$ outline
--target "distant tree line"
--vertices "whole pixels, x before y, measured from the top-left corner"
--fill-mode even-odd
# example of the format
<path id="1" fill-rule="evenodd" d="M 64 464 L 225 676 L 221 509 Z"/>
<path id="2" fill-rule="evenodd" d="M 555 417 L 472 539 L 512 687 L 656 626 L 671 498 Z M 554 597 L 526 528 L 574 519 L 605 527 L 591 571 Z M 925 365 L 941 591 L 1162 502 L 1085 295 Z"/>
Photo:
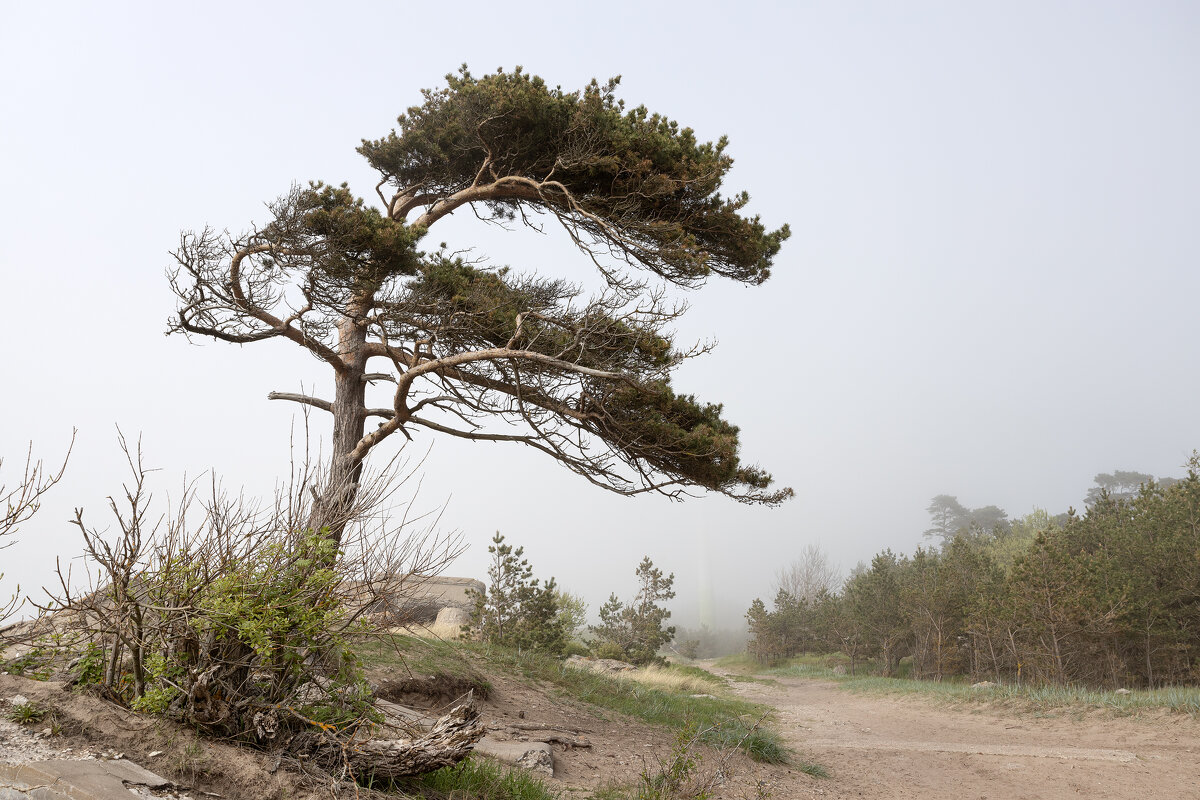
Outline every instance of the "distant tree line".
<path id="1" fill-rule="evenodd" d="M 929 508 L 940 543 L 904 556 L 885 550 L 857 570 L 838 588 L 803 597 L 781 586 L 770 609 L 757 598 L 748 610 L 749 652 L 764 663 L 805 652 L 845 654 L 854 670 L 870 659 L 882 675 L 894 675 L 904 659 L 913 677 L 938 679 L 956 676 L 1011 682 L 1147 687 L 1200 682 L 1200 455 L 1193 455 L 1186 479 L 1157 481 L 1135 472 L 1099 476 L 1085 514 L 1068 513 L 1055 518 L 1040 510 L 1013 522 L 992 506 L 976 517 L 948 496 L 937 497 Z M 1145 479 L 1135 491 L 1126 481 Z M 986 515 L 992 527 L 977 524 Z"/>

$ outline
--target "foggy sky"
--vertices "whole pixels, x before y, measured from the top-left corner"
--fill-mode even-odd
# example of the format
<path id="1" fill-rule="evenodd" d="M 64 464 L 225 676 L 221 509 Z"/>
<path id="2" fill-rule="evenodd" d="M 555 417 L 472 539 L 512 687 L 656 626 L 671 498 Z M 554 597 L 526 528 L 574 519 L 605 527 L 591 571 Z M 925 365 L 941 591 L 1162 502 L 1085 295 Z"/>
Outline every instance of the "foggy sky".
<path id="1" fill-rule="evenodd" d="M 114 426 L 141 438 L 161 496 L 208 469 L 253 493 L 269 492 L 285 469 L 296 406 L 265 400 L 269 391 L 325 390 L 332 382 L 319 363 L 283 341 L 240 347 L 162 336 L 175 303 L 163 275 L 182 229 L 240 229 L 266 217 L 263 205 L 300 180 L 349 181 L 356 193 L 373 198 L 374 174 L 353 150 L 361 139 L 385 136 L 401 112 L 465 61 L 478 74 L 518 64 L 567 90 L 620 73 L 619 96 L 690 125 L 703 140 L 728 134 L 735 163 L 726 190 L 748 190 L 766 225 L 793 228 L 768 283 L 754 289 L 717 280 L 686 297 L 693 307 L 678 326 L 680 343 L 716 338 L 717 350 L 679 370 L 675 388 L 720 403 L 742 430 L 743 455 L 798 492 L 782 509 L 749 508 L 717 496 L 681 502 L 609 495 L 530 450 L 417 436 L 410 452 L 423 457 L 420 508 L 448 503 L 441 524 L 461 530 L 473 548 L 450 571 L 481 577 L 494 530 L 525 547 L 537 573 L 585 595 L 595 611 L 611 591 L 628 597 L 642 555 L 677 575 L 676 621 L 737 623 L 754 595 L 768 596 L 773 573 L 815 540 L 846 570 L 885 546 L 907 552 L 920 543 L 930 497 L 951 493 L 967 506 L 999 505 L 1012 515 L 1079 508 L 1094 473 L 1121 468 L 1174 476 L 1200 441 L 1195 329 L 1200 241 L 1200 8 L 1192 3 L 753 3 L 457 4 L 355 3 L 171 4 L 111 3 L 0 4 L 0 348 L 0 450 L 10 484 L 28 441 L 50 461 L 80 429 L 67 477 L 14 547 L 0 553 L 0 595 L 46 581 L 55 556 L 75 557 L 80 541 L 65 519 L 79 505 L 99 524 L 123 477 Z M 512 266 L 580 279 L 589 267 L 559 236 L 494 230 L 461 213 L 433 236 Z"/>

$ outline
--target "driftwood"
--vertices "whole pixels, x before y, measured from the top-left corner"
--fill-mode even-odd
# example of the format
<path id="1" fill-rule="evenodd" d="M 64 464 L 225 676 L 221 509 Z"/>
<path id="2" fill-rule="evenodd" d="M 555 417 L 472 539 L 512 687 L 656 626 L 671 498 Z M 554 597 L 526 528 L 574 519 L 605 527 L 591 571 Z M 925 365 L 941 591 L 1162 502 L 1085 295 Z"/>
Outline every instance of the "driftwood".
<path id="1" fill-rule="evenodd" d="M 468 756 L 475 744 L 486 732 L 473 698 L 469 698 L 432 723 L 432 726 L 409 737 L 391 739 L 375 738 L 348 746 L 345 750 L 346 762 L 356 775 L 369 775 L 386 780 L 418 775 L 456 764 Z M 408 718 L 404 727 L 412 731 L 414 719 Z"/>
<path id="2" fill-rule="evenodd" d="M 497 729 L 520 736 L 522 741 L 539 742 L 549 744 L 560 744 L 567 748 L 592 748 L 592 743 L 586 739 L 570 736 L 569 733 L 582 733 L 584 729 L 548 725 L 543 723 L 525 723 L 515 722 L 497 726 Z"/>

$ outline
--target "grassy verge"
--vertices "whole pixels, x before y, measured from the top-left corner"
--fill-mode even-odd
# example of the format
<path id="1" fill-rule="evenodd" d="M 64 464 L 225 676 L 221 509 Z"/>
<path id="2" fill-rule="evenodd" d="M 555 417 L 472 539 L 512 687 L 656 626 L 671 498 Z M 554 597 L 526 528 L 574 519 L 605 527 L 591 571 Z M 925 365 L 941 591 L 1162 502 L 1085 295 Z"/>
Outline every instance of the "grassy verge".
<path id="1" fill-rule="evenodd" d="M 975 688 L 966 683 L 925 681 L 874 677 L 858 677 L 841 680 L 851 691 L 905 694 L 920 694 L 958 703 L 990 702 L 1028 707 L 1040 711 L 1064 709 L 1096 709 L 1121 714 L 1134 714 L 1145 711 L 1163 710 L 1194 715 L 1200 713 L 1200 687 L 1175 687 L 1147 690 L 1133 690 L 1127 694 L 1081 687 L 1037 686 L 1011 686 L 1003 685 Z"/>
<path id="2" fill-rule="evenodd" d="M 992 703 L 1015 706 L 1037 711 L 1096 709 L 1122 715 L 1158 710 L 1200 715 L 1200 687 L 1174 687 L 1131 691 L 1127 694 L 1082 687 L 996 685 L 976 688 L 961 680 L 932 681 L 901 678 L 887 678 L 866 674 L 848 675 L 838 657 L 805 655 L 765 669 L 746 654 L 724 659 L 717 664 L 728 669 L 776 677 L 803 677 L 834 681 L 850 691 L 907 695 L 917 694 L 953 703 Z"/>
<path id="3" fill-rule="evenodd" d="M 439 794 L 434 796 L 468 797 L 474 800 L 555 800 L 560 794 L 521 769 L 507 769 L 484 759 L 468 759 L 455 766 L 442 769 L 424 776 L 420 779 L 420 788 L 431 789 Z"/>
<path id="4" fill-rule="evenodd" d="M 486 681 L 476 665 L 479 659 L 475 657 L 474 650 L 461 643 L 396 634 L 385 636 L 376 636 L 356 641 L 353 646 L 356 653 L 368 669 L 386 670 L 397 678 L 422 677 L 441 673 L 481 681 Z"/>
<path id="5" fill-rule="evenodd" d="M 558 800 L 560 793 L 521 769 L 509 769 L 485 759 L 469 758 L 452 767 L 446 767 L 414 779 L 377 785 L 371 787 L 406 798 L 429 798 L 435 800 L 466 798 L 473 800 Z"/>
<path id="6" fill-rule="evenodd" d="M 549 684 L 562 695 L 676 730 L 688 728 L 711 729 L 703 738 L 706 744 L 718 747 L 735 744 L 753 759 L 767 763 L 788 763 L 788 754 L 778 734 L 761 725 L 771 709 L 729 696 L 725 680 L 692 666 L 639 671 L 620 679 L 566 666 L 559 660 L 536 653 L 523 653 L 473 642 L 447 642 L 398 636 L 391 640 L 372 640 L 355 647 L 368 668 L 385 668 L 403 674 L 432 674 L 440 672 L 454 675 L 475 676 L 488 669 Z"/>

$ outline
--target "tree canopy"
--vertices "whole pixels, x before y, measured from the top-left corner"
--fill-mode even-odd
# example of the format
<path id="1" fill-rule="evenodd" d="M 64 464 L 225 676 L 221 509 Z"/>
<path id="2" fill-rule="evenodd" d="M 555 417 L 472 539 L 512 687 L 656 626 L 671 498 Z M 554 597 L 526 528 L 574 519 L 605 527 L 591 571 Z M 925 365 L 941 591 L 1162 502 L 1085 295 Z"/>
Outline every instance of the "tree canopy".
<path id="1" fill-rule="evenodd" d="M 377 209 L 343 186 L 319 183 L 294 188 L 271 205 L 271 221 L 242 235 L 204 231 L 183 233 L 169 277 L 180 302 L 169 331 L 238 343 L 287 338 L 330 365 L 336 378 L 333 400 L 280 391 L 269 396 L 328 410 L 334 417 L 333 462 L 326 512 L 346 504 L 370 449 L 396 431 L 411 439 L 419 429 L 472 440 L 520 443 L 543 452 L 601 487 L 629 495 L 652 490 L 678 498 L 694 486 L 748 502 L 778 504 L 792 491 L 770 489 L 771 475 L 741 459 L 738 428 L 722 416 L 722 407 L 676 391 L 670 381 L 675 367 L 708 347 L 677 348 L 669 326 L 685 309 L 667 298 L 666 285 L 695 288 L 714 274 L 752 285 L 764 282 L 789 228 L 767 229 L 758 217 L 743 214 L 749 195 L 719 192 L 732 163 L 724 141 L 700 142 L 692 130 L 641 106 L 628 110 L 615 95 L 617 80 L 568 93 L 518 69 L 477 78 L 464 68 L 400 117 L 395 130 L 358 148 L 380 175 Z M 422 244 L 437 221 L 465 205 L 484 221 L 538 227 L 550 218 L 560 223 L 608 288 L 590 296 L 570 279 L 486 266 L 481 257 Z M 366 385 L 387 382 L 394 387 L 387 407 L 368 407 Z M 367 431 L 368 416 L 383 422 Z"/>

